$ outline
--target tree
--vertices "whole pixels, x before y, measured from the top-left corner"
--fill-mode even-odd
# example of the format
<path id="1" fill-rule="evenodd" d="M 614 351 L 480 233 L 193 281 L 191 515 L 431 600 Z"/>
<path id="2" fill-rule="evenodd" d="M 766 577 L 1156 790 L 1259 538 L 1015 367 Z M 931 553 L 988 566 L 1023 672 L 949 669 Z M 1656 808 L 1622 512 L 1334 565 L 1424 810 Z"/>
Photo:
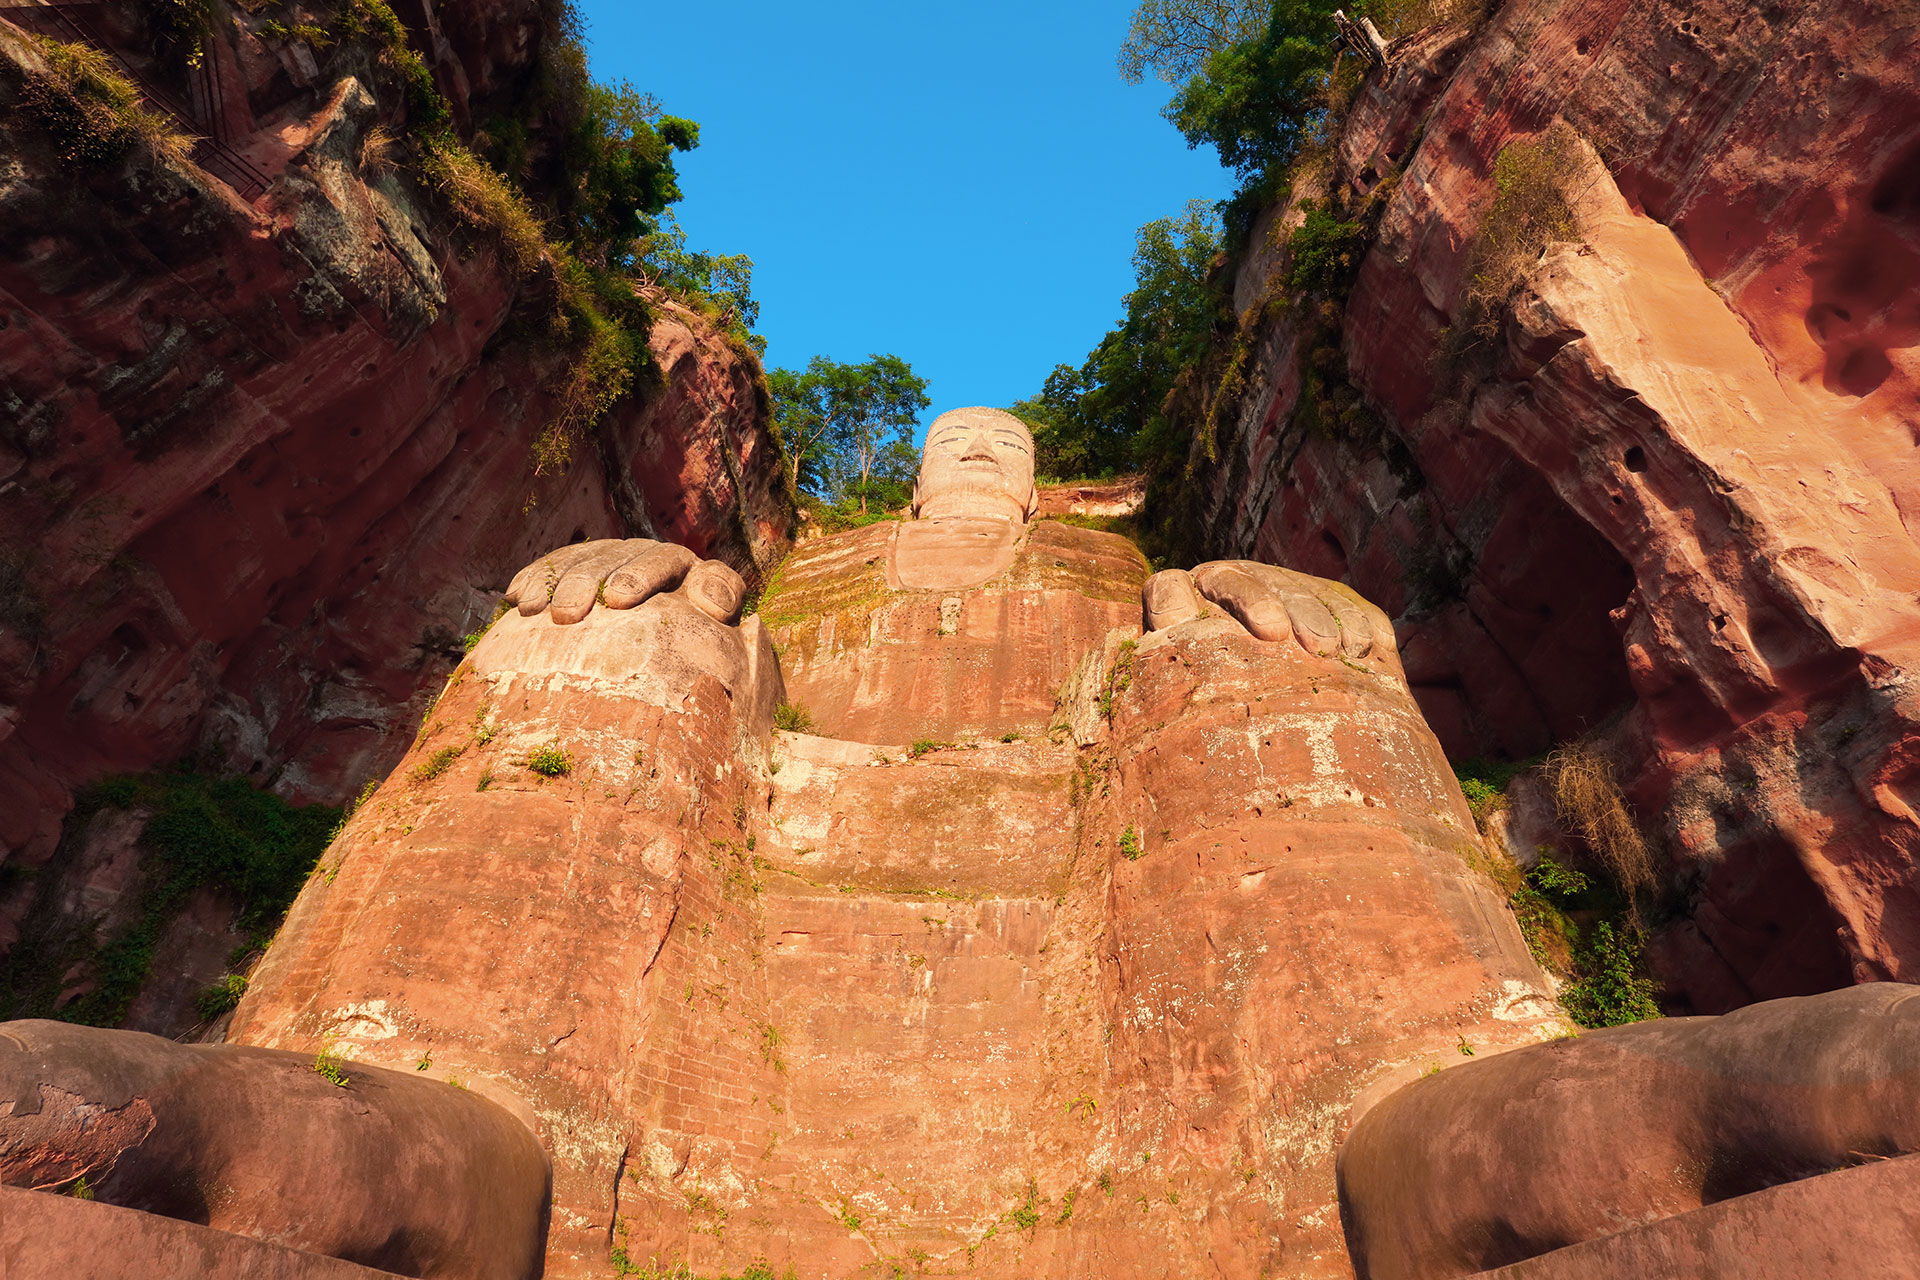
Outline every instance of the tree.
<path id="1" fill-rule="evenodd" d="M 1037 472 L 1052 477 L 1107 475 L 1125 467 L 1151 467 L 1163 453 L 1180 448 L 1163 406 L 1183 370 L 1200 360 L 1210 345 L 1214 329 L 1225 317 L 1225 302 L 1207 282 L 1223 242 L 1220 219 L 1205 201 L 1190 201 L 1179 216 L 1152 220 L 1137 232 L 1133 262 L 1137 283 L 1124 299 L 1126 311 L 1119 325 L 1103 337 L 1078 370 L 1062 364 L 1050 374 L 1039 395 L 1015 404 L 1011 411 L 1028 422 L 1035 436 Z"/>
<path id="2" fill-rule="evenodd" d="M 1264 33 L 1215 49 L 1166 108 L 1166 114 L 1194 148 L 1204 143 L 1215 146 L 1222 162 L 1250 181 L 1289 162 L 1326 113 L 1328 79 L 1337 46 L 1332 12 L 1342 4 L 1358 13 L 1370 7 L 1352 0 L 1275 0 Z"/>
<path id="3" fill-rule="evenodd" d="M 1148 71 L 1168 84 L 1179 84 L 1195 75 L 1213 52 L 1240 41 L 1259 37 L 1270 17 L 1270 0 L 1142 0 L 1132 17 L 1128 34 L 1118 57 L 1121 74 L 1128 83 L 1140 83 Z"/>
<path id="4" fill-rule="evenodd" d="M 775 368 L 768 376 L 775 420 L 785 443 L 796 487 L 814 495 L 840 501 L 857 499 L 864 515 L 870 496 L 885 501 L 895 496 L 912 477 L 917 457 L 912 438 L 920 413 L 930 405 L 926 380 L 914 374 L 908 362 L 896 356 L 875 354 L 860 364 L 842 364 L 819 355 L 812 358 L 803 372 Z"/>
<path id="5" fill-rule="evenodd" d="M 662 214 L 657 229 L 638 240 L 633 256 L 633 271 L 647 282 L 697 302 L 706 300 L 717 323 L 754 347 L 756 351 L 765 352 L 765 339 L 752 331 L 759 314 L 759 304 L 752 294 L 752 257 L 744 254 L 712 254 L 688 249 L 686 235 L 671 209 Z"/>
<path id="6" fill-rule="evenodd" d="M 1141 52 L 1132 56 L 1139 67 L 1153 66 L 1168 81 L 1189 77 L 1163 111 L 1194 147 L 1210 144 L 1243 179 L 1243 194 L 1279 172 L 1326 122 L 1335 93 L 1334 76 L 1340 45 L 1332 15 L 1336 9 L 1374 20 L 1389 38 L 1432 21 L 1470 19 L 1477 5 L 1431 0 L 1275 0 L 1261 8 L 1260 21 L 1240 21 L 1247 12 L 1231 0 L 1144 0 L 1120 57 L 1123 75 L 1133 71 L 1129 51 L 1137 45 Z M 1357 79 L 1361 64 L 1349 61 L 1347 75 Z"/>
<path id="7" fill-rule="evenodd" d="M 700 130 L 695 122 L 661 113 L 658 102 L 624 82 L 613 85 L 587 83 L 579 121 L 557 149 L 556 162 L 567 180 L 554 183 L 557 223 L 578 255 L 595 265 L 619 270 L 628 267 L 636 241 L 653 230 L 653 217 L 681 198 L 672 154 L 697 148 Z"/>

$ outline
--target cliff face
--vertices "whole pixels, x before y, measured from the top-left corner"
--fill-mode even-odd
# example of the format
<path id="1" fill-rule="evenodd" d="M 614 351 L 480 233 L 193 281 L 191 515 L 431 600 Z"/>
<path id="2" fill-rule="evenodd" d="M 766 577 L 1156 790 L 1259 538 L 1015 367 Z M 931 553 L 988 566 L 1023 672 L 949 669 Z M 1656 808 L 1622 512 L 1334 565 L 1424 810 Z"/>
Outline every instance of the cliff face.
<path id="1" fill-rule="evenodd" d="M 573 353 L 540 335 L 553 286 L 551 270 L 517 283 L 489 245 L 461 232 L 428 188 L 382 160 L 379 127 L 395 125 L 393 94 L 350 74 L 327 80 L 297 41 L 267 45 L 247 22 L 221 23 L 206 52 L 222 144 L 205 169 L 137 147 L 116 163 L 76 168 L 18 104 L 44 55 L 16 26 L 0 26 L 0 557 L 0 853 L 0 861 L 49 858 L 73 787 L 111 771 L 147 769 L 200 749 L 295 800 L 341 800 L 397 760 L 419 720 L 426 689 L 449 671 L 513 571 L 550 547 L 586 537 L 659 535 L 756 575 L 787 536 L 792 516 L 753 363 L 695 313 L 661 302 L 649 340 L 663 377 L 615 404 L 558 474 L 535 475 L 532 444 L 553 418 Z M 429 6 L 401 6 L 411 41 L 425 52 L 458 122 L 530 71 L 540 31 L 533 5 L 463 7 L 444 29 Z M 265 182 L 250 198 L 215 173 L 240 174 L 234 156 Z"/>
<path id="2" fill-rule="evenodd" d="M 1684 916 L 1663 934 L 1657 956 L 1679 996 L 1704 1011 L 1871 978 L 1914 979 L 1920 960 L 1920 904 L 1913 867 L 1920 844 L 1920 700 L 1912 676 L 1920 653 L 1920 394 L 1920 129 L 1920 16 L 1908 5 L 1863 1 L 1804 7 L 1519 0 L 1472 33 L 1431 31 L 1398 44 L 1388 70 L 1370 73 L 1315 192 L 1378 197 L 1378 231 L 1345 300 L 1334 364 L 1371 412 L 1369 429 L 1326 431 L 1300 403 L 1315 340 L 1306 307 L 1269 307 L 1299 205 L 1268 211 L 1237 271 L 1235 309 L 1249 319 L 1249 387 L 1201 470 L 1208 548 L 1345 579 L 1393 615 L 1420 705 L 1451 752 L 1525 754 L 1603 727 L 1643 816 L 1660 815 Z M 1476 344 L 1470 294 L 1502 149 L 1554 132 L 1570 139 L 1564 192 L 1578 229 L 1527 265 L 1523 283 Z"/>

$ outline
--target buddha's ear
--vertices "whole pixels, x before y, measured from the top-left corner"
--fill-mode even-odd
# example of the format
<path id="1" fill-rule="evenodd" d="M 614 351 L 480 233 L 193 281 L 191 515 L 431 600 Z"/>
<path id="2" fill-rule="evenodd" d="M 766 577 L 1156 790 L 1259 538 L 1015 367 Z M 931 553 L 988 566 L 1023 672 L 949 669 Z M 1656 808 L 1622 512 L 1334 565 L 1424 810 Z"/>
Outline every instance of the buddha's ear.
<path id="1" fill-rule="evenodd" d="M 914 481 L 913 493 L 910 505 L 910 515 L 914 518 L 918 518 L 920 507 L 918 476 Z"/>
<path id="2" fill-rule="evenodd" d="M 1037 487 L 1031 487 L 1026 504 L 1026 521 L 1031 522 L 1037 513 L 1040 504 Z"/>

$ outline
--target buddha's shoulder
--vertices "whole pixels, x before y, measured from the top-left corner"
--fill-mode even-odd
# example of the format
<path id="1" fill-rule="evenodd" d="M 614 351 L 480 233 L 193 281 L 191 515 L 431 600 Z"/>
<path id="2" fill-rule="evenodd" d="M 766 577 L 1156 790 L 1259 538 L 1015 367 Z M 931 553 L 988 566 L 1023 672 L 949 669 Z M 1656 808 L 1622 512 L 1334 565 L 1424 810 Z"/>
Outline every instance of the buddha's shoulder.
<path id="1" fill-rule="evenodd" d="M 1136 601 L 1151 569 L 1144 555 L 1132 540 L 1121 533 L 1043 518 L 1033 524 L 1027 538 L 1007 575 L 1012 584 L 1066 589 L 1097 598 Z"/>
<path id="2" fill-rule="evenodd" d="M 888 518 L 862 527 L 810 536 L 798 541 L 770 578 L 759 604 L 759 613 L 771 628 L 842 610 L 887 591 L 887 562 L 894 533 L 900 522 Z"/>

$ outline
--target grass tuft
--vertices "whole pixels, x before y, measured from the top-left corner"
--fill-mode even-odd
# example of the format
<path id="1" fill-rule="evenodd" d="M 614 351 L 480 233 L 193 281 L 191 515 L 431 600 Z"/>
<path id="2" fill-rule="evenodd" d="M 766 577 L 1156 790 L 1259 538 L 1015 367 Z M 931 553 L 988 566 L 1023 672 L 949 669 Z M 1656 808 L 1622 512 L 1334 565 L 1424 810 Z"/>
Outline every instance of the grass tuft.
<path id="1" fill-rule="evenodd" d="M 417 785 L 432 781 L 446 772 L 465 749 L 465 745 L 454 745 L 438 748 L 412 770 L 412 779 Z"/>
<path id="2" fill-rule="evenodd" d="M 350 1079 L 343 1067 L 343 1060 L 333 1053 L 332 1040 L 326 1040 L 316 1054 L 311 1069 L 337 1087 L 346 1088 L 350 1083 Z"/>
<path id="3" fill-rule="evenodd" d="M 545 229 L 533 206 L 502 175 L 447 133 L 432 138 L 424 148 L 420 163 L 422 175 L 444 196 L 456 217 L 469 227 L 495 239 L 505 266 L 518 278 L 531 274 L 547 250 Z"/>
<path id="4" fill-rule="evenodd" d="M 47 71 L 28 71 L 18 101 L 23 112 L 49 133 L 62 160 L 78 165 L 105 165 L 116 161 L 139 142 L 175 163 L 190 159 L 193 139 L 178 129 L 170 117 L 150 110 L 143 104 L 137 87 L 119 71 L 112 58 L 83 44 L 69 44 L 36 35 L 35 42 L 47 65 Z"/>
<path id="5" fill-rule="evenodd" d="M 524 761 L 525 767 L 542 777 L 553 778 L 569 775 L 574 763 L 571 753 L 560 746 L 557 739 L 531 750 Z"/>

